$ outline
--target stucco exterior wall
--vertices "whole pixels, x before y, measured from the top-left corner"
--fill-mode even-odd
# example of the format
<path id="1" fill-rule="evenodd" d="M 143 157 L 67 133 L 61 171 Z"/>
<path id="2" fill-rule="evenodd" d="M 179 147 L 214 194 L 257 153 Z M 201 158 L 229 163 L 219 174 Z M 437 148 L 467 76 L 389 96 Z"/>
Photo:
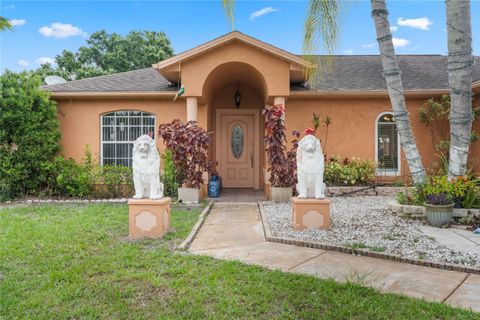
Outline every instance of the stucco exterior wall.
<path id="1" fill-rule="evenodd" d="M 59 117 L 62 136 L 60 142 L 62 147 L 61 154 L 67 158 L 72 158 L 79 162 L 82 158 L 84 154 L 85 146 L 89 145 L 94 156 L 98 161 L 100 158 L 100 119 L 101 115 L 110 112 L 124 110 L 134 110 L 152 113 L 156 115 L 156 127 L 162 123 L 170 122 L 176 118 L 186 121 L 186 103 L 184 99 L 180 99 L 173 103 L 170 99 L 72 99 L 72 101 L 68 100 L 60 100 L 57 102 L 58 106 L 58 119 Z M 208 119 L 207 108 L 206 104 L 199 104 L 198 109 L 198 121 L 201 126 L 206 128 Z M 157 145 L 162 152 L 164 149 L 161 139 L 157 139 Z"/>
<path id="2" fill-rule="evenodd" d="M 381 113 L 391 111 L 390 103 L 388 98 L 354 98 L 350 99 L 344 98 L 311 98 L 290 98 L 286 103 L 286 115 L 287 137 L 294 129 L 302 131 L 307 127 L 312 127 L 311 119 L 314 112 L 322 117 L 329 115 L 332 119 L 332 123 L 329 128 L 326 152 L 328 156 L 335 155 L 342 157 L 358 157 L 362 159 L 375 159 L 375 141 L 376 119 Z M 431 138 L 430 132 L 420 121 L 418 114 L 419 109 L 425 104 L 427 98 L 407 98 L 407 106 L 415 135 L 424 166 L 428 168 L 432 166 L 433 162 L 438 160 Z M 472 163 L 480 160 L 480 142 L 472 145 L 470 158 Z M 408 175 L 409 171 L 404 154 L 402 153 L 400 176 Z M 325 128 L 321 128 L 318 138 L 325 140 Z M 477 122 L 474 127 L 476 131 L 480 132 L 480 123 Z"/>

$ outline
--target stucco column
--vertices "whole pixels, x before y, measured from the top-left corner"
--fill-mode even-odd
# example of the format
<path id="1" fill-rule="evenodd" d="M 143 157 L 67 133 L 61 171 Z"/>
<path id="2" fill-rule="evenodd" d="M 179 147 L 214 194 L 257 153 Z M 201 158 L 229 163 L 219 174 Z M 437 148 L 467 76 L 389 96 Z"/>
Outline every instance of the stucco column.
<path id="1" fill-rule="evenodd" d="M 186 101 L 187 113 L 187 121 L 198 121 L 197 116 L 198 110 L 198 106 L 197 97 L 187 97 Z"/>
<path id="2" fill-rule="evenodd" d="M 274 105 L 276 105 L 281 104 L 285 106 L 285 97 L 274 97 Z"/>

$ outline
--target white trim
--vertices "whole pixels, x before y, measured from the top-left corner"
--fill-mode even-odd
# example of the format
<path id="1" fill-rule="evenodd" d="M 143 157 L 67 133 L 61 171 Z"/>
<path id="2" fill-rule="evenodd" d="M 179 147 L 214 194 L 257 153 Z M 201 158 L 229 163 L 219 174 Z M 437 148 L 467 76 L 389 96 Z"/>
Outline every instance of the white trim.
<path id="1" fill-rule="evenodd" d="M 386 112 L 381 112 L 377 117 L 375 121 L 375 151 L 374 149 L 375 157 L 375 161 L 376 167 L 375 171 L 377 176 L 400 176 L 401 170 L 401 150 L 400 137 L 397 129 L 397 164 L 397 168 L 396 172 L 391 169 L 380 169 L 377 167 L 378 163 L 378 123 L 380 118 L 385 115 L 392 115 L 393 117 L 393 112 L 389 111 L 384 111 Z"/>
<path id="2" fill-rule="evenodd" d="M 118 110 L 108 111 L 100 114 L 99 117 L 100 142 L 99 144 L 100 150 L 99 154 L 100 154 L 99 164 L 103 166 L 103 162 L 104 158 L 103 153 L 103 147 L 104 143 L 108 144 L 129 143 L 133 142 L 129 140 L 125 141 L 103 141 L 103 117 L 108 114 L 112 113 L 121 112 L 140 112 L 149 114 L 154 116 L 154 126 L 153 124 L 154 132 L 154 140 L 155 142 L 158 134 L 156 130 L 157 128 L 157 117 L 156 113 L 154 113 L 137 109 L 116 109 Z M 142 120 L 142 125 L 139 127 L 143 128 L 144 126 Z M 129 114 L 127 117 L 130 118 Z M 129 123 L 127 126 L 130 127 Z M 121 157 L 117 159 L 122 159 Z M 140 118 L 143 120 L 143 117 Z M 130 158 L 125 158 L 128 159 Z"/>
<path id="3" fill-rule="evenodd" d="M 259 128 L 260 110 L 256 109 L 248 109 L 220 108 L 215 110 L 215 156 L 219 166 L 221 165 L 219 161 L 221 151 L 218 143 L 220 140 L 220 132 L 219 128 L 221 115 L 253 115 L 254 119 L 254 135 L 253 139 L 254 143 L 254 159 L 256 159 L 254 162 L 254 189 L 256 190 L 260 189 L 260 179 L 259 175 L 260 157 L 260 132 Z"/>

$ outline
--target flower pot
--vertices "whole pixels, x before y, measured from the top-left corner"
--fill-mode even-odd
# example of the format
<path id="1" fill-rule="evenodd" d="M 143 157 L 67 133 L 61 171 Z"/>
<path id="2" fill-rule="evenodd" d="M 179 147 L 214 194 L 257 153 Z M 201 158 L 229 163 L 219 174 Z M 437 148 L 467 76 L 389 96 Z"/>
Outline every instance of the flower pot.
<path id="1" fill-rule="evenodd" d="M 270 190 L 271 196 L 271 200 L 274 202 L 288 202 L 291 200 L 292 196 L 292 188 L 290 187 L 271 187 Z"/>
<path id="2" fill-rule="evenodd" d="M 198 204 L 202 199 L 202 193 L 201 189 L 193 188 L 178 187 L 178 201 L 185 204 Z"/>
<path id="3" fill-rule="evenodd" d="M 428 222 L 431 226 L 437 227 L 441 227 L 448 223 L 452 219 L 453 215 L 453 210 L 454 204 L 446 205 L 433 205 L 424 203 L 425 210 L 425 214 Z"/>

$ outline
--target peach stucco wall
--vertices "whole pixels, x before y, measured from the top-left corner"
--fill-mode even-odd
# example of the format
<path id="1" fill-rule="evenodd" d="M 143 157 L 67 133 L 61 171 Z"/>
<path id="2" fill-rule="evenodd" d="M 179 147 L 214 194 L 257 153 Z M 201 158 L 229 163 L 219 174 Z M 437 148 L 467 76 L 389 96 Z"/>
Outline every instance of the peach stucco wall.
<path id="1" fill-rule="evenodd" d="M 249 65 L 257 70 L 264 77 L 267 88 L 266 95 L 277 96 L 288 96 L 290 92 L 290 64 L 286 61 L 276 58 L 271 55 L 244 44 L 237 42 L 233 42 L 190 60 L 181 63 L 182 83 L 185 87 L 185 96 L 203 96 L 203 86 L 210 73 L 223 64 L 231 62 L 244 63 Z"/>
<path id="2" fill-rule="evenodd" d="M 81 161 L 86 145 L 89 145 L 96 159 L 100 159 L 100 118 L 102 114 L 114 111 L 125 110 L 134 110 L 143 111 L 155 114 L 157 127 L 159 124 L 169 122 L 176 118 L 186 121 L 186 101 L 182 99 L 173 102 L 169 99 L 86 99 L 78 100 L 72 99 L 72 101 L 68 100 L 58 100 L 58 116 L 60 121 L 62 136 L 61 141 L 62 149 L 61 153 L 66 157 L 71 157 L 77 161 Z M 199 124 L 203 127 L 207 127 L 207 106 L 201 103 L 198 107 L 198 118 Z M 157 144 L 161 151 L 164 149 L 160 139 L 157 139 Z"/>
<path id="3" fill-rule="evenodd" d="M 326 153 L 330 156 L 334 154 L 343 157 L 358 157 L 362 159 L 375 159 L 375 139 L 376 119 L 381 113 L 391 111 L 390 103 L 388 98 L 353 98 L 349 99 L 329 98 L 306 99 L 296 98 L 290 98 L 286 103 L 286 123 L 288 134 L 295 129 L 303 131 L 307 127 L 312 126 L 311 119 L 314 112 L 322 117 L 329 115 L 332 119 L 332 123 L 329 128 Z M 433 162 L 438 160 L 431 138 L 430 132 L 420 121 L 418 114 L 419 109 L 425 104 L 427 98 L 406 98 L 407 106 L 415 135 L 424 166 L 431 167 Z M 473 162 L 480 158 L 480 142 L 472 145 L 470 157 Z M 408 175 L 408 170 L 406 160 L 402 151 L 401 170 L 401 175 Z M 318 137 L 323 140 L 325 136 L 325 129 L 322 128 Z M 480 123 L 476 122 L 475 126 L 476 132 L 480 131 Z"/>

